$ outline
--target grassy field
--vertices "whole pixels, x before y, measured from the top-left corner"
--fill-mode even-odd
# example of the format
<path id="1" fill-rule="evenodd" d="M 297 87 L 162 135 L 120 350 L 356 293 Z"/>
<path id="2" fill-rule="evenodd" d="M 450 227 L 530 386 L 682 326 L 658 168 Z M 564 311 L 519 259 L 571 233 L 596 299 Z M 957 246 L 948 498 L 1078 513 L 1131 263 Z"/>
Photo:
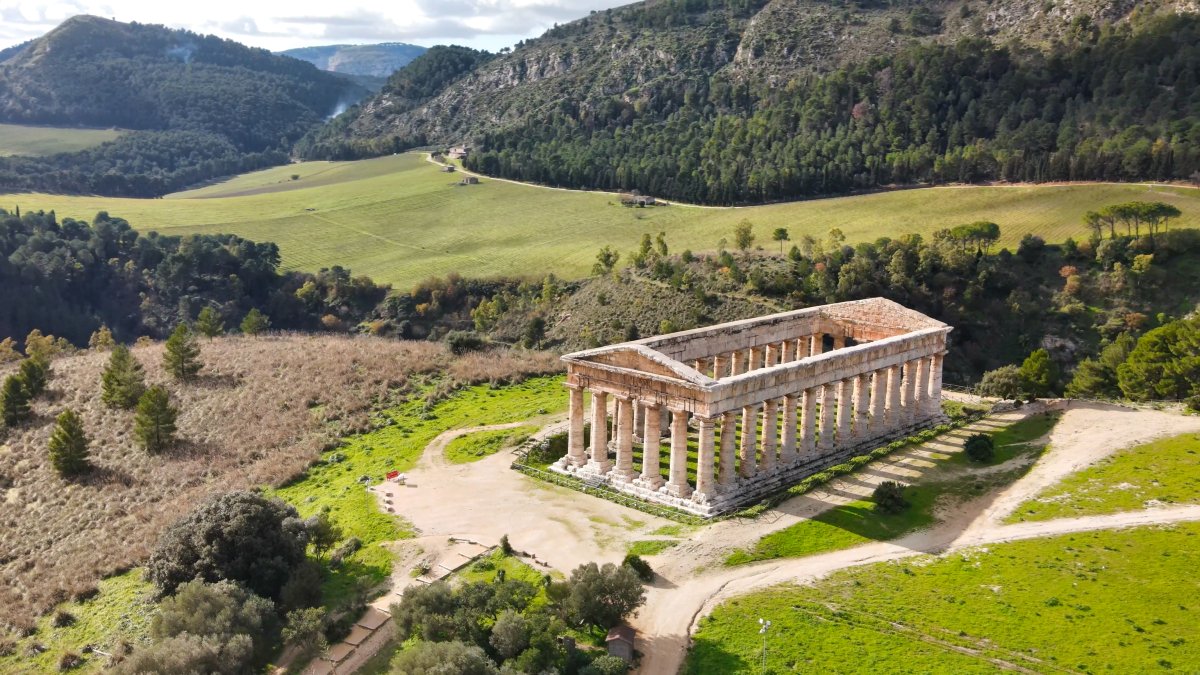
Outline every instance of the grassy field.
<path id="1" fill-rule="evenodd" d="M 991 434 L 995 450 L 992 460 L 982 464 L 975 463 L 967 457 L 965 452 L 954 453 L 950 458 L 952 462 L 962 465 L 981 465 L 988 466 L 1002 463 L 1027 450 L 1029 445 L 1049 433 L 1061 418 L 1061 413 L 1052 412 L 1031 416 L 997 431 Z"/>
<path id="2" fill-rule="evenodd" d="M 146 200 L 28 194 L 0 196 L 0 204 L 56 210 L 59 215 L 89 219 L 101 209 L 128 219 L 137 229 L 171 234 L 230 232 L 255 240 L 278 242 L 287 268 L 313 270 L 338 264 L 405 289 L 427 277 L 457 272 L 465 276 L 539 276 L 551 271 L 568 278 L 588 274 L 599 249 L 608 244 L 623 252 L 635 249 L 643 234 L 664 231 L 671 249 L 714 250 L 721 239 L 732 240 L 733 227 L 744 218 L 753 222 L 759 245 L 774 251 L 769 235 L 775 227 L 787 227 L 794 241 L 806 233 L 823 238 L 832 227 L 841 228 L 851 242 L 912 232 L 929 233 L 942 228 L 982 219 L 998 222 L 1004 234 L 1001 244 L 1012 248 L 1024 233 L 1037 233 L 1052 242 L 1086 235 L 1080 215 L 1101 205 L 1135 199 L 1168 201 L 1182 208 L 1185 216 L 1172 226 L 1200 226 L 1200 190 L 1146 185 L 933 188 L 742 208 L 658 207 L 641 209 L 621 207 L 612 195 L 554 190 L 487 179 L 474 186 L 457 186 L 457 175 L 445 174 L 416 153 L 346 163 L 310 162 L 268 169 L 162 199 Z"/>
<path id="3" fill-rule="evenodd" d="M 1014 522 L 1092 515 L 1142 509 L 1151 504 L 1192 504 L 1200 502 L 1200 435 L 1186 434 L 1123 450 L 1081 471 L 1071 475 L 1019 507 L 1008 520 Z"/>
<path id="4" fill-rule="evenodd" d="M 124 132 L 113 129 L 98 129 L 64 128 L 7 124 L 0 124 L 0 156 L 42 156 L 60 153 L 79 151 L 117 139 Z"/>
<path id="5" fill-rule="evenodd" d="M 1102 531 L 998 545 L 963 551 L 941 558 L 927 556 L 844 571 L 811 586 L 774 588 L 730 601 L 702 620 L 684 670 L 690 674 L 817 672 L 832 673 L 982 673 L 1022 669 L 1026 672 L 1139 673 L 1167 671 L 1194 672 L 1200 667 L 1200 639 L 1195 622 L 1200 586 L 1193 571 L 1200 562 L 1199 524 L 1165 528 L 1153 527 L 1111 532 Z M 763 637 L 758 634 L 759 617 L 773 621 L 766 638 L 766 669 L 762 668 Z"/>
<path id="6" fill-rule="evenodd" d="M 522 426 L 517 428 L 478 432 L 458 437 L 449 443 L 446 448 L 445 454 L 448 461 L 455 464 L 471 463 L 480 460 L 505 448 L 509 448 L 519 445 L 527 439 L 538 430 L 538 426 Z"/>

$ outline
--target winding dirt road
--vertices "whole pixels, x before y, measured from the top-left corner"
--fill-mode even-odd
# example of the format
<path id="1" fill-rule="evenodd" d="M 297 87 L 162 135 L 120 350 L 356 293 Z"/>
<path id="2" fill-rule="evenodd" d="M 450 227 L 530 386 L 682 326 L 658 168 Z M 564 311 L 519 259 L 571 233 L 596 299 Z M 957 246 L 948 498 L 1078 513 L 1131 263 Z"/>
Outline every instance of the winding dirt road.
<path id="1" fill-rule="evenodd" d="M 954 506 L 934 527 L 896 539 L 797 559 L 775 560 L 726 569 L 720 563 L 731 550 L 752 544 L 764 535 L 868 494 L 878 481 L 890 478 L 911 481 L 939 468 L 948 453 L 957 452 L 965 433 L 1003 426 L 1039 410 L 1028 409 L 995 415 L 921 446 L 898 453 L 810 493 L 795 498 L 753 520 L 730 519 L 693 530 L 685 528 L 678 545 L 651 559 L 659 576 L 648 590 L 647 603 L 631 623 L 639 630 L 640 674 L 661 675 L 679 671 L 698 619 L 729 598 L 785 583 L 808 583 L 841 569 L 925 554 L 941 554 L 965 547 L 1100 529 L 1200 520 L 1200 505 L 1153 509 L 1102 516 L 1009 524 L 1002 523 L 1015 508 L 1058 480 L 1120 449 L 1161 437 L 1200 431 L 1200 418 L 1110 405 L 1071 403 L 1049 437 L 1050 447 L 1024 477 L 1004 489 Z M 537 563 L 565 572 L 587 561 L 619 561 L 632 540 L 668 537 L 657 530 L 676 524 L 606 501 L 536 481 L 507 468 L 513 456 L 505 451 L 471 464 L 449 464 L 443 454 L 450 440 L 469 433 L 530 424 L 526 422 L 452 430 L 433 439 L 405 486 L 385 485 L 376 490 L 381 500 L 387 500 L 431 541 L 438 537 L 465 537 L 491 544 L 507 533 L 514 546 L 535 556 Z M 539 432 L 546 435 L 562 428 L 556 423 Z M 396 574 L 408 574 L 398 564 Z"/>

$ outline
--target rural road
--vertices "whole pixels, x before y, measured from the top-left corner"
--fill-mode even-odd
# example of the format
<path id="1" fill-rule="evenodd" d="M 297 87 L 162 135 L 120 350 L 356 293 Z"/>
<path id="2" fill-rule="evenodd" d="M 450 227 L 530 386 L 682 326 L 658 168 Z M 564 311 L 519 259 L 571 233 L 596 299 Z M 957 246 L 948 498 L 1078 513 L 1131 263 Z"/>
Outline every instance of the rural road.
<path id="1" fill-rule="evenodd" d="M 1009 524 L 1003 522 L 1018 506 L 1062 478 L 1121 449 L 1157 438 L 1200 431 L 1200 418 L 1101 404 L 1072 402 L 1049 436 L 1049 447 L 1024 477 L 1004 489 L 952 506 L 933 527 L 900 538 L 802 558 L 768 561 L 729 568 L 721 563 L 732 549 L 751 545 L 762 536 L 869 493 L 874 483 L 893 475 L 913 481 L 940 463 L 932 460 L 957 450 L 963 434 L 994 429 L 1040 411 L 1035 407 L 997 414 L 920 446 L 902 451 L 805 495 L 801 495 L 752 520 L 730 519 L 681 533 L 678 544 L 651 559 L 659 575 L 647 590 L 647 603 L 631 622 L 639 632 L 640 674 L 661 675 L 679 672 L 698 620 L 727 599 L 784 583 L 807 583 L 842 569 L 926 554 L 941 554 L 966 547 L 1101 529 L 1200 520 L 1200 505 L 1160 508 L 1098 516 Z M 516 548 L 531 553 L 538 564 L 566 572 L 587 561 L 618 562 L 632 541 L 664 537 L 656 530 L 673 523 L 568 489 L 539 482 L 509 469 L 512 456 L 504 451 L 470 464 L 449 464 L 444 457 L 445 446 L 456 437 L 479 431 L 512 428 L 532 421 L 450 430 L 431 440 L 405 486 L 385 484 L 376 493 L 389 500 L 427 537 L 467 537 L 487 544 L 507 533 Z M 549 434 L 563 425 L 551 424 L 538 435 Z"/>

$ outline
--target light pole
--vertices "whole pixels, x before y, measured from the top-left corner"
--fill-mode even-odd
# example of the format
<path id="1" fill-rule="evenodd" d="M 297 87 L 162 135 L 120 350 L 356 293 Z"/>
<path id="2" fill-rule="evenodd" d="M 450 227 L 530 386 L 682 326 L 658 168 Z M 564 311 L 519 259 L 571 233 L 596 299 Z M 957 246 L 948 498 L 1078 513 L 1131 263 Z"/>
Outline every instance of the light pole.
<path id="1" fill-rule="evenodd" d="M 763 636 L 762 659 L 762 671 L 765 675 L 766 671 L 767 645 L 767 636 L 768 630 L 772 625 L 771 621 L 759 618 L 760 629 L 759 634 Z"/>

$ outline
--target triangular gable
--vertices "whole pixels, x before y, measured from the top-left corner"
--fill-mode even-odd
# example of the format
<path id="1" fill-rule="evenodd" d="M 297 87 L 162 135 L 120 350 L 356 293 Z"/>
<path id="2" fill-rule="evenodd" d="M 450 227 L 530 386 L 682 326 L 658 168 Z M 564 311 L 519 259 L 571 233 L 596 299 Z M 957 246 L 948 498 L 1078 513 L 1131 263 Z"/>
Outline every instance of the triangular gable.
<path id="1" fill-rule="evenodd" d="M 566 355 L 563 360 L 609 366 L 686 381 L 698 385 L 712 384 L 714 380 L 702 374 L 693 368 L 642 345 L 625 343 Z"/>

